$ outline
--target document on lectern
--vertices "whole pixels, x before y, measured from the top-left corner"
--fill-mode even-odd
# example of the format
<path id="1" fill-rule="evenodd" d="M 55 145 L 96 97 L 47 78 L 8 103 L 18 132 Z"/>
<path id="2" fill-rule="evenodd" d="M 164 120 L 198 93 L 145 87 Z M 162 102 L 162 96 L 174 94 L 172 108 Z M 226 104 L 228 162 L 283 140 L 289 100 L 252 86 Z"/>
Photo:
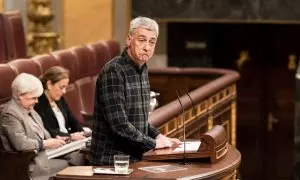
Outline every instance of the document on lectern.
<path id="1" fill-rule="evenodd" d="M 146 159 L 152 159 L 152 158 L 156 159 L 156 157 L 159 159 L 168 159 L 171 157 L 176 158 L 176 156 L 181 157 L 183 153 L 184 154 L 193 153 L 197 153 L 199 150 L 201 143 L 201 141 L 199 140 L 187 140 L 185 141 L 185 145 L 184 147 L 184 142 L 181 142 L 180 146 L 175 148 L 171 147 L 169 148 L 157 149 L 153 149 L 145 153 L 144 154 L 143 158 Z"/>
<path id="2" fill-rule="evenodd" d="M 187 142 L 181 142 L 181 143 L 178 148 L 173 149 L 173 152 L 179 153 L 184 152 L 184 148 L 186 152 L 193 152 L 198 151 L 199 147 L 200 147 L 201 143 L 200 141 L 185 141 Z M 184 145 L 184 144 L 185 143 L 185 148 Z"/>
<path id="3" fill-rule="evenodd" d="M 140 167 L 139 169 L 150 172 L 157 173 L 162 173 L 174 171 L 185 170 L 187 170 L 187 168 L 183 166 L 177 165 L 158 165 L 160 166 L 156 166 Z"/>
<path id="4" fill-rule="evenodd" d="M 48 157 L 48 159 L 50 159 L 58 157 L 62 155 L 64 155 L 73 151 L 78 150 L 86 146 L 86 142 L 91 140 L 91 137 L 89 137 L 84 139 L 76 141 L 66 144 L 63 146 L 56 149 L 46 150 L 46 153 Z"/>

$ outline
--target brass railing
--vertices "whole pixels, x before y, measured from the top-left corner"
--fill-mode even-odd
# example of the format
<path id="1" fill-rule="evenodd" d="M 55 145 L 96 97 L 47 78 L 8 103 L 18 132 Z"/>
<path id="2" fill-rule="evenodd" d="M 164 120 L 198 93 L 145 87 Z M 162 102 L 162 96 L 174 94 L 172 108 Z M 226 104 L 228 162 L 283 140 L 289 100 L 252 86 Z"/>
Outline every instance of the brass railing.
<path id="1" fill-rule="evenodd" d="M 239 74 L 234 71 L 222 69 L 196 68 L 164 68 L 162 69 L 155 69 L 149 70 L 149 74 L 151 85 L 151 89 L 153 89 L 157 92 L 162 92 L 161 95 L 168 93 L 168 99 L 160 98 L 170 103 L 165 102 L 162 106 L 151 113 L 149 119 L 150 123 L 159 128 L 160 132 L 170 137 L 183 138 L 183 122 L 186 129 L 186 138 L 197 138 L 216 124 L 224 126 L 227 132 L 229 142 L 234 146 L 236 145 L 236 99 L 237 95 L 235 82 L 239 79 Z M 184 92 L 184 95 L 180 97 L 184 110 L 183 114 L 179 102 L 176 98 L 176 90 L 180 91 L 186 89 L 182 92 L 189 91 L 189 94 L 193 101 L 194 107 L 189 97 Z M 167 101 L 173 97 L 173 101 Z M 170 96 L 170 94 L 174 94 L 174 96 Z"/>

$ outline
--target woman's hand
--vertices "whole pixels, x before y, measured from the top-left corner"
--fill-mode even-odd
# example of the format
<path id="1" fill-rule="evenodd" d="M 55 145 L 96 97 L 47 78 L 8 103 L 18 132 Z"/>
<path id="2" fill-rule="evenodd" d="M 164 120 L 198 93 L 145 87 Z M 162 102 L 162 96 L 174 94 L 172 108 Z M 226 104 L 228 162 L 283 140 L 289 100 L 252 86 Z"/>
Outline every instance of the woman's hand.
<path id="1" fill-rule="evenodd" d="M 49 139 L 43 141 L 43 145 L 44 149 L 55 149 L 62 146 L 66 144 L 64 140 L 53 138 Z"/>
<path id="2" fill-rule="evenodd" d="M 87 137 L 84 136 L 84 132 L 76 132 L 71 134 L 71 139 L 75 141 L 84 139 Z"/>
<path id="3" fill-rule="evenodd" d="M 57 134 L 56 139 L 59 139 L 65 141 L 70 137 L 68 136 L 58 136 Z"/>

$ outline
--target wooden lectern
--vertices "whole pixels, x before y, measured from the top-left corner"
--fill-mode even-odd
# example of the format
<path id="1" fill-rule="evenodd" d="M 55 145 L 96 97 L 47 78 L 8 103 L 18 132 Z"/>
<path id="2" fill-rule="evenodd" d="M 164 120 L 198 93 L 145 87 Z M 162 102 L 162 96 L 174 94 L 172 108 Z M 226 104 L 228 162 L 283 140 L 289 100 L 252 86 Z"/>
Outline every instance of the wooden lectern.
<path id="1" fill-rule="evenodd" d="M 172 148 L 153 150 L 145 153 L 143 158 L 146 160 L 160 160 L 162 161 L 143 161 L 130 165 L 130 168 L 134 171 L 128 175 L 117 175 L 97 174 L 93 174 L 93 169 L 100 166 L 85 166 L 69 167 L 58 173 L 54 178 L 54 180 L 80 180 L 85 179 L 85 180 L 108 179 L 118 179 L 122 180 L 126 179 L 147 180 L 163 180 L 167 179 L 171 180 L 184 179 L 188 180 L 195 179 L 235 179 L 235 174 L 241 160 L 241 156 L 237 149 L 227 143 L 227 139 L 225 129 L 221 126 L 215 126 L 210 130 L 202 135 L 200 139 L 201 143 L 200 148 L 194 152 L 178 153 L 174 153 Z M 159 173 L 155 173 L 142 170 L 141 168 L 155 166 L 161 166 L 164 165 L 172 165 L 182 167 L 187 170 Z M 193 159 L 206 157 L 210 158 L 211 162 L 218 162 L 216 163 L 204 162 L 196 161 L 191 164 L 178 164 L 178 162 L 168 162 L 163 160 L 179 159 L 183 159 L 185 155 L 187 159 Z M 199 141 L 198 139 L 193 141 Z"/>
<path id="2" fill-rule="evenodd" d="M 145 153 L 143 157 L 144 160 L 149 160 L 147 161 L 156 160 L 164 160 L 185 159 L 210 158 L 211 162 L 214 163 L 216 162 L 226 155 L 227 151 L 228 151 L 227 136 L 226 132 L 223 126 L 217 125 L 214 126 L 214 127 L 202 135 L 201 135 L 200 139 L 201 145 L 200 143 L 200 148 L 197 150 L 192 151 L 186 150 L 182 152 L 180 152 L 174 151 L 173 147 L 161 149 L 157 149 L 151 150 Z M 185 143 L 196 141 L 200 141 L 198 140 L 186 140 L 182 143 L 187 142 Z"/>

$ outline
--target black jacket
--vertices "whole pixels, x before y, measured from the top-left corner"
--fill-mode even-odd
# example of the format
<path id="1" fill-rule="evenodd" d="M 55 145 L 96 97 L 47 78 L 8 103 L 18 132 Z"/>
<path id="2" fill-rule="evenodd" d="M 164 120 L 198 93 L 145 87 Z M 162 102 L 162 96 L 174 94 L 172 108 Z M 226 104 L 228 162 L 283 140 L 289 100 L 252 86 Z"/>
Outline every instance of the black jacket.
<path id="1" fill-rule="evenodd" d="M 41 117 L 45 127 L 52 137 L 55 138 L 57 135 L 62 136 L 70 136 L 70 133 L 78 132 L 79 131 L 83 131 L 82 127 L 70 110 L 66 102 L 63 97 L 58 101 L 56 101 L 57 104 L 63 115 L 66 122 L 65 121 L 66 128 L 68 131 L 68 133 L 64 133 L 59 131 L 59 125 L 57 119 L 47 98 L 45 94 L 41 94 L 43 95 L 39 97 L 39 102 L 36 104 L 34 108 Z"/>

